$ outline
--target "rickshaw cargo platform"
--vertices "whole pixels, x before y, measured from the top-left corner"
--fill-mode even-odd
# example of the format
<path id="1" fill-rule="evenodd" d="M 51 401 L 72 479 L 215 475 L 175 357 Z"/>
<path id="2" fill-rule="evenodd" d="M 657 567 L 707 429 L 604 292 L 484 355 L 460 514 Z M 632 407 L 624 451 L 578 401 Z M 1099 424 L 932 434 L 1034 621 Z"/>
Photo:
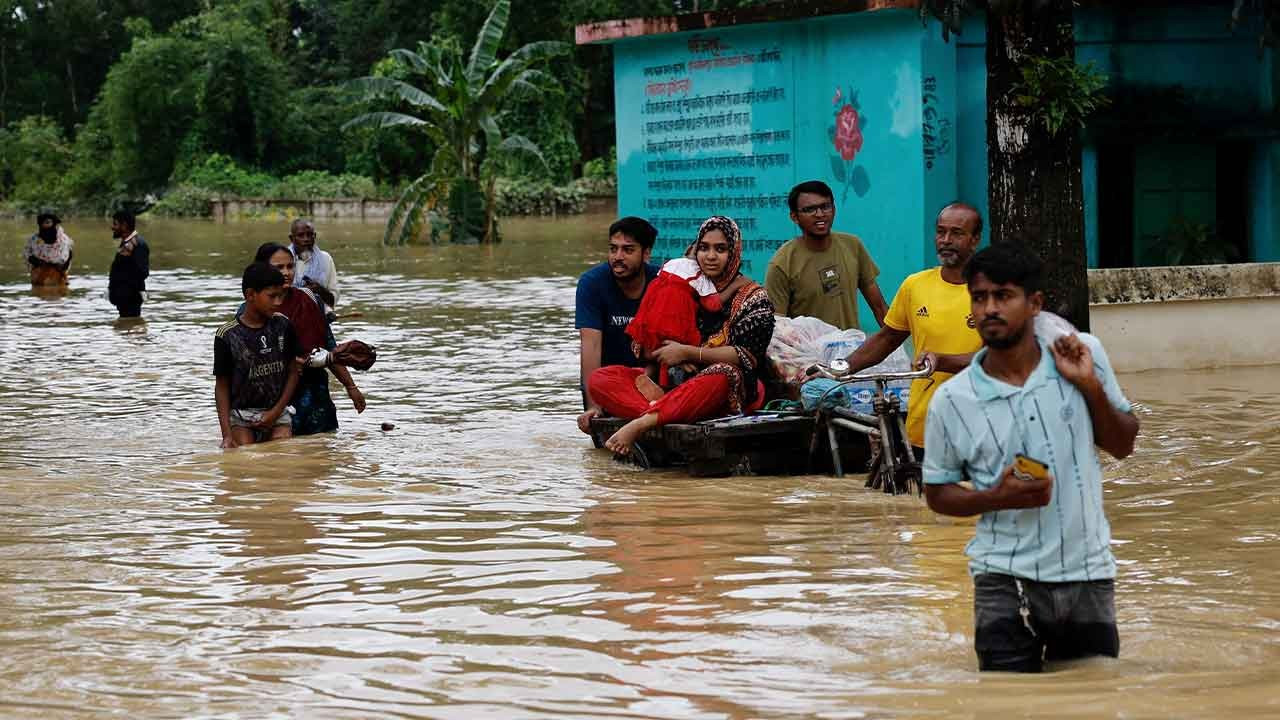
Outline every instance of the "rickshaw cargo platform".
<path id="1" fill-rule="evenodd" d="M 691 476 L 831 474 L 834 468 L 825 423 L 820 426 L 812 413 L 762 413 L 707 420 L 690 424 L 669 424 L 648 432 L 635 443 L 630 458 L 631 462 L 643 468 L 685 467 Z M 871 450 L 867 442 L 840 443 L 838 450 L 843 468 L 864 469 L 869 465 Z M 628 421 L 620 418 L 598 417 L 591 420 L 592 440 L 598 447 Z"/>
<path id="2" fill-rule="evenodd" d="M 867 472 L 866 487 L 892 494 L 924 493 L 921 464 L 907 438 L 904 409 L 900 396 L 889 392 L 889 383 L 930 377 L 934 369 L 926 359 L 916 371 L 852 373 L 846 361 L 839 357 L 827 365 L 816 364 L 807 369 L 807 377 L 830 379 L 808 410 L 780 410 L 718 418 L 691 424 L 667 424 L 648 431 L 635 442 L 627 459 L 644 468 L 685 465 L 692 476 L 812 474 L 829 473 L 842 478 L 848 473 Z M 875 383 L 871 399 L 872 415 L 841 405 L 841 389 L 863 382 Z M 627 422 L 623 419 L 595 417 L 591 421 L 592 440 L 597 447 L 603 447 L 607 439 Z"/>

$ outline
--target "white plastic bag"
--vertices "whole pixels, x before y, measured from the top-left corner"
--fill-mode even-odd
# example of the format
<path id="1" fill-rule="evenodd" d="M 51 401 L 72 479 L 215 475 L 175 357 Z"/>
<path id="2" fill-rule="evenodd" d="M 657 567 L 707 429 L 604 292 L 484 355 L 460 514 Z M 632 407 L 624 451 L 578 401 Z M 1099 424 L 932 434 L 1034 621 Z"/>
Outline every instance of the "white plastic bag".
<path id="1" fill-rule="evenodd" d="M 1042 310 L 1034 318 L 1034 331 L 1036 335 L 1051 345 L 1061 337 L 1078 333 L 1077 328 L 1064 318 L 1054 313 Z"/>
<path id="2" fill-rule="evenodd" d="M 820 349 L 820 362 L 825 365 L 830 365 L 831 361 L 838 358 L 846 358 L 866 341 L 866 334 L 856 329 L 850 329 L 827 334 L 817 339 L 816 347 Z"/>
<path id="3" fill-rule="evenodd" d="M 781 379 L 791 384 L 800 385 L 810 378 L 804 372 L 813 364 L 829 365 L 834 359 L 847 357 L 866 341 L 866 334 L 858 329 L 841 330 L 821 320 L 809 317 L 788 318 L 776 315 L 774 332 L 768 350 L 768 355 Z M 911 365 L 909 357 L 900 347 L 881 363 L 863 372 L 899 372 L 908 371 Z M 896 382 L 889 386 L 906 388 L 907 382 Z M 864 387 L 860 383 L 855 389 Z"/>
<path id="4" fill-rule="evenodd" d="M 775 315 L 775 326 L 767 352 L 768 357 L 773 364 L 780 378 L 789 383 L 800 384 L 805 380 L 805 369 L 816 363 L 823 362 L 820 346 L 817 341 L 825 336 L 840 332 L 839 329 L 817 318 L 808 317 L 789 318 Z"/>

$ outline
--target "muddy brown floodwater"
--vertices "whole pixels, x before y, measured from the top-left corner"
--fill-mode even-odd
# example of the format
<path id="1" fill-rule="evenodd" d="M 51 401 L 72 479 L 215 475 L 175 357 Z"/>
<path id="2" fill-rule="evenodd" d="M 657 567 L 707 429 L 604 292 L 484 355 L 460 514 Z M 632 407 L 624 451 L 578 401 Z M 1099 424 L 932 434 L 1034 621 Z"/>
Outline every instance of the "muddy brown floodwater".
<path id="1" fill-rule="evenodd" d="M 1079 663 L 1036 677 L 978 676 L 972 645 L 971 585 L 962 551 L 972 526 L 938 520 L 916 498 L 891 498 L 863 490 L 860 481 L 811 476 L 694 480 L 675 472 L 646 473 L 612 462 L 576 431 L 576 340 L 572 315 L 575 277 L 603 254 L 606 217 L 507 222 L 501 246 L 380 249 L 377 225 L 319 223 L 320 245 L 333 252 L 342 276 L 341 311 L 364 314 L 340 323 L 337 334 L 378 344 L 379 365 L 358 377 L 370 405 L 359 417 L 339 392 L 339 433 L 220 452 L 210 373 L 213 330 L 238 306 L 238 274 L 259 242 L 285 238 L 284 223 L 144 222 L 154 267 L 143 323 L 119 324 L 103 296 L 112 247 L 104 221 L 67 221 L 78 244 L 69 295 L 34 296 L 24 278 L 20 250 L 29 225 L 0 223 L 0 684 L 0 716 L 15 717 L 569 718 L 956 717 L 1280 717 L 1280 367 L 1187 373 L 1125 373 L 1121 379 L 1143 422 L 1136 454 L 1125 462 L 1106 461 L 1106 496 L 1120 568 L 1117 597 L 1123 656 Z"/>

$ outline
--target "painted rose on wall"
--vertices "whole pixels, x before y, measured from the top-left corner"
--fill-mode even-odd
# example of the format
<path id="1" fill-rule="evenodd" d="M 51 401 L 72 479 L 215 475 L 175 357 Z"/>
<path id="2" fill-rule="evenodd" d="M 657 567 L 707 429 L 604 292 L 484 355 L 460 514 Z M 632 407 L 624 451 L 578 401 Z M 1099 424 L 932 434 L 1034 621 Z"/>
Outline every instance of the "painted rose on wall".
<path id="1" fill-rule="evenodd" d="M 833 108 L 833 124 L 828 127 L 828 136 L 837 154 L 830 155 L 832 172 L 837 184 L 843 186 L 842 201 L 847 201 L 850 189 L 859 197 L 865 196 L 870 188 L 870 179 L 865 167 L 854 162 L 863 145 L 866 117 L 861 111 L 856 92 L 852 91 L 846 96 L 840 87 L 836 89 L 832 102 Z"/>
<path id="2" fill-rule="evenodd" d="M 851 161 L 855 158 L 857 152 L 861 150 L 863 139 L 856 110 L 851 104 L 845 104 L 838 112 L 835 123 L 835 146 L 841 158 L 846 162 Z"/>

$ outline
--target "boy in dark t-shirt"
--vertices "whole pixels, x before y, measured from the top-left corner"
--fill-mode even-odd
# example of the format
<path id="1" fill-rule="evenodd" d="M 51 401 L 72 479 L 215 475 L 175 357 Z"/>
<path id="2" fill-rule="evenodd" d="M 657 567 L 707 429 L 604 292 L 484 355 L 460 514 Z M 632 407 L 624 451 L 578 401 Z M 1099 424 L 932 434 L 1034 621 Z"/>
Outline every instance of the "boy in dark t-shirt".
<path id="1" fill-rule="evenodd" d="M 246 305 L 242 314 L 217 329 L 214 342 L 215 399 L 224 449 L 290 436 L 293 411 L 287 404 L 298 383 L 302 349 L 289 320 L 275 311 L 282 303 L 285 290 L 283 274 L 266 263 L 256 262 L 246 268 L 241 282 Z"/>

